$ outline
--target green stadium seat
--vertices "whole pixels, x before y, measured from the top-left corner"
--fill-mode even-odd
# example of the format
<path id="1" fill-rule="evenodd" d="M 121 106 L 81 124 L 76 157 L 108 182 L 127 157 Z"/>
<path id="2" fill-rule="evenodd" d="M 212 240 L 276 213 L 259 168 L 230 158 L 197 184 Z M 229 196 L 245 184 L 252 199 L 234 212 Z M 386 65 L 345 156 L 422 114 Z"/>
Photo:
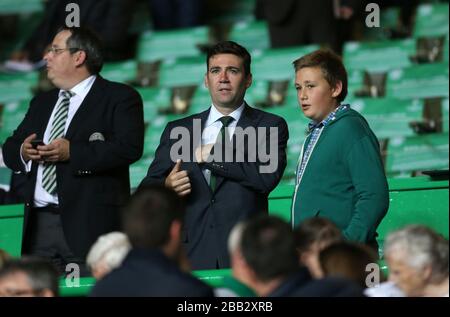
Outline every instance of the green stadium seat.
<path id="1" fill-rule="evenodd" d="M 346 99 L 345 98 L 344 103 L 350 103 L 350 105 L 355 98 L 356 98 L 355 93 L 361 89 L 363 87 L 364 81 L 365 72 L 362 70 L 348 70 L 348 91 Z"/>
<path id="2" fill-rule="evenodd" d="M 443 127 L 443 132 L 449 132 L 449 98 L 446 98 L 442 100 L 442 109 Z"/>
<path id="3" fill-rule="evenodd" d="M 167 59 L 162 62 L 160 70 L 159 81 L 159 86 L 166 87 L 198 86 L 199 84 L 203 83 L 206 70 L 205 57 L 201 56 L 197 57 L 186 57 L 174 59 Z"/>
<path id="4" fill-rule="evenodd" d="M 233 25 L 230 31 L 229 40 L 234 41 L 245 47 L 248 51 L 259 50 L 265 50 L 270 48 L 270 40 L 269 36 L 267 23 L 264 21 L 258 21 L 256 22 L 240 22 Z"/>
<path id="5" fill-rule="evenodd" d="M 386 85 L 386 96 L 403 99 L 416 98 L 441 97 L 448 97 L 449 93 L 448 87 L 449 85 L 449 68 L 447 63 L 437 63 L 433 64 L 425 64 L 412 66 L 404 69 L 396 69 L 389 72 L 387 76 Z"/>
<path id="6" fill-rule="evenodd" d="M 106 79 L 113 81 L 125 83 L 131 81 L 136 78 L 137 74 L 137 65 L 136 61 L 132 60 L 119 62 L 109 63 L 105 63 L 100 74 Z"/>
<path id="7" fill-rule="evenodd" d="M 29 72 L 31 73 L 9 74 L 0 73 L 0 104 L 8 102 L 12 102 L 25 99 L 29 101 L 33 96 L 32 91 L 32 87 L 36 86 L 38 83 L 39 74 L 36 72 Z"/>
<path id="8" fill-rule="evenodd" d="M 197 46 L 208 43 L 208 28 L 203 26 L 201 27 L 189 28 L 185 29 L 165 31 L 149 31 L 141 34 L 138 43 L 137 58 L 138 62 L 153 62 L 170 58 L 174 58 L 186 56 L 197 56 L 201 54 L 201 52 Z"/>
<path id="9" fill-rule="evenodd" d="M 29 100 L 22 100 L 24 101 L 9 102 L 5 104 L 2 109 L 2 113 L 0 129 L 0 144 L 2 144 L 12 133 L 22 121 L 28 109 L 29 105 Z"/>
<path id="10" fill-rule="evenodd" d="M 424 101 L 416 99 L 413 100 L 388 98 L 365 98 L 363 99 L 357 99 L 353 100 L 351 106 L 363 115 L 368 122 L 371 128 L 379 139 L 384 139 L 397 136 L 403 136 L 403 137 L 415 135 L 414 131 L 409 125 L 410 122 L 415 121 L 421 121 L 423 114 Z"/>
<path id="11" fill-rule="evenodd" d="M 263 51 L 254 51 L 252 55 L 252 69 L 253 77 L 259 80 L 267 80 L 274 81 L 291 80 L 295 76 L 294 68 L 292 64 L 295 60 L 319 48 L 317 45 L 309 45 L 307 46 L 290 47 L 286 48 L 270 49 Z"/>
<path id="12" fill-rule="evenodd" d="M 170 103 L 171 99 L 171 92 L 169 88 L 153 87 L 148 87 L 144 88 L 135 88 L 141 96 L 143 101 L 144 115 L 144 121 L 147 123 L 151 122 L 158 114 L 158 109 L 167 107 Z"/>
<path id="13" fill-rule="evenodd" d="M 19 1 L 15 0 L 2 0 L 0 3 L 0 15 L 21 14 L 26 14 L 43 11 L 44 7 L 42 0 L 23 0 Z"/>
<path id="14" fill-rule="evenodd" d="M 152 155 L 148 155 L 143 157 L 138 161 L 132 164 L 129 169 L 130 173 L 130 184 L 132 191 L 138 187 L 138 186 L 146 175 L 149 167 L 154 158 Z"/>
<path id="15" fill-rule="evenodd" d="M 4 205 L 0 206 L 0 248 L 7 252 L 10 255 L 14 257 L 19 257 L 21 254 L 22 234 L 23 226 L 23 221 L 24 205 L 20 204 L 18 205 Z"/>
<path id="16" fill-rule="evenodd" d="M 448 35 L 449 31 L 449 3 L 435 3 L 433 4 L 422 4 L 418 6 L 416 13 L 415 22 L 413 32 L 413 37 L 424 37 L 431 36 Z"/>
<path id="17" fill-rule="evenodd" d="M 206 110 L 210 107 L 212 102 L 211 99 L 209 91 L 205 86 L 204 84 L 200 84 L 196 89 L 193 95 L 190 106 L 188 110 L 188 114 L 193 114 L 201 112 Z"/>
<path id="18" fill-rule="evenodd" d="M 371 27 L 373 28 L 365 27 L 363 29 L 363 38 L 368 41 L 383 41 L 391 39 L 391 34 L 390 30 L 394 30 L 398 28 L 398 23 L 400 15 L 400 7 L 389 7 L 381 10 L 380 19 L 380 27 Z"/>
<path id="19" fill-rule="evenodd" d="M 389 70 L 393 68 L 402 68 L 410 66 L 411 64 L 409 57 L 416 53 L 416 44 L 414 39 L 407 39 L 405 40 L 396 40 L 372 42 L 348 42 L 344 45 L 343 54 L 345 65 L 348 70 L 356 69 L 369 71 L 372 72 L 381 72 Z"/>
<path id="20" fill-rule="evenodd" d="M 396 137 L 389 139 L 387 150 L 387 161 L 386 170 L 389 176 L 398 173 L 404 174 L 418 171 L 438 169 L 449 169 L 449 146 L 448 133 L 436 133 L 434 134 L 427 134 L 410 137 Z"/>
<path id="21" fill-rule="evenodd" d="M 0 168 L 0 188 L 4 189 L 5 191 L 9 191 L 11 179 L 12 172 L 9 168 L 2 166 Z M 0 143 L 0 147 L 1 149 L 1 145 Z"/>

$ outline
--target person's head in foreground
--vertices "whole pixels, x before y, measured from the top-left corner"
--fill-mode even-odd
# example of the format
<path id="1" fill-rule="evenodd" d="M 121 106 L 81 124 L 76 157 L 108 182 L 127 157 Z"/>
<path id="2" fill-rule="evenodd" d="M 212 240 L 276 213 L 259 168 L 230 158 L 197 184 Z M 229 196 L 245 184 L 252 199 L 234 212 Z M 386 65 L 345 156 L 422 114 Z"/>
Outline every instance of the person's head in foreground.
<path id="1" fill-rule="evenodd" d="M 58 276 L 58 272 L 54 266 L 49 262 L 38 258 L 28 257 L 10 260 L 6 262 L 0 272 L 0 296 L 27 297 L 51 297 L 58 296 L 59 292 Z"/>
<path id="2" fill-rule="evenodd" d="M 389 280 L 395 283 L 406 295 L 415 297 L 424 296 L 438 297 L 449 295 L 449 243 L 446 239 L 432 230 L 422 225 L 411 225 L 393 232 L 388 235 L 384 245 L 384 253 L 389 269 Z"/>
<path id="3" fill-rule="evenodd" d="M 121 232 L 110 232 L 99 237 L 88 253 L 86 262 L 94 278 L 100 279 L 122 263 L 123 260 L 129 251 L 131 246 L 126 235 Z"/>

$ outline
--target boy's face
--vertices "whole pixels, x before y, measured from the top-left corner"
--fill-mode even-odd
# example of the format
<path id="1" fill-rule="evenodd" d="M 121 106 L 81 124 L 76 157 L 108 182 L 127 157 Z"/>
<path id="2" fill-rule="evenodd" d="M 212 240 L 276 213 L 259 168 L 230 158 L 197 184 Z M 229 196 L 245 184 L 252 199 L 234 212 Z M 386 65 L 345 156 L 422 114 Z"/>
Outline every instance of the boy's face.
<path id="1" fill-rule="evenodd" d="M 296 71 L 295 85 L 297 92 L 298 101 L 305 116 L 316 122 L 319 122 L 326 118 L 338 105 L 337 97 L 338 97 L 342 89 L 342 84 L 340 81 L 335 87 L 331 87 L 330 85 L 324 77 L 320 68 L 316 67 L 306 67 Z"/>

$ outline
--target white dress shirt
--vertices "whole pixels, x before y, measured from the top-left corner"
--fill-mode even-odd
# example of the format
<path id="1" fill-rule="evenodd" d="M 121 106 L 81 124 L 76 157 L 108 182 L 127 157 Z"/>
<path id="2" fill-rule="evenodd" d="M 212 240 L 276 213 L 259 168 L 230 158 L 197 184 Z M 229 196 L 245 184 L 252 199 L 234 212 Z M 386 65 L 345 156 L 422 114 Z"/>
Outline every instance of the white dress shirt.
<path id="1" fill-rule="evenodd" d="M 79 83 L 69 90 L 74 94 L 70 100 L 67 120 L 65 126 L 64 133 L 65 135 L 73 118 L 92 86 L 97 76 L 92 75 Z M 45 191 L 42 185 L 43 164 L 41 162 L 38 166 L 36 184 L 34 194 L 34 207 L 43 207 L 52 204 L 58 204 L 58 199 L 57 194 L 52 195 Z M 52 126 L 52 122 L 58 105 L 63 98 L 62 94 L 63 90 L 60 90 L 58 99 L 54 107 L 46 128 L 43 138 L 43 143 L 48 144 L 49 139 Z M 31 167 L 31 160 L 27 163 L 25 163 L 22 157 L 22 161 L 26 167 L 26 171 L 30 173 Z"/>
<path id="2" fill-rule="evenodd" d="M 222 127 L 222 123 L 219 119 L 223 117 L 224 115 L 218 111 L 216 107 L 212 104 L 209 114 L 208 118 L 204 126 L 204 129 L 202 133 L 202 145 L 214 144 Z M 238 108 L 228 115 L 229 116 L 233 117 L 234 120 L 228 125 L 228 133 L 231 141 L 237 123 L 240 118 L 245 107 L 245 103 L 241 103 L 243 104 Z M 208 184 L 210 181 L 211 171 L 207 168 L 203 169 L 203 174 Z"/>

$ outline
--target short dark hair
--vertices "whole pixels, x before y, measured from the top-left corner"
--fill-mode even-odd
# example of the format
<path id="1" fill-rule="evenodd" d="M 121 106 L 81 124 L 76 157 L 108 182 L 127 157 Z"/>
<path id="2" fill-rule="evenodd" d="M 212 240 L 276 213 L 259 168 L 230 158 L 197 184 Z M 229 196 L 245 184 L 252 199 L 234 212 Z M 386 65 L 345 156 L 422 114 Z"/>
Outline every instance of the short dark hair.
<path id="1" fill-rule="evenodd" d="M 18 259 L 13 259 L 6 262 L 0 272 L 0 279 L 1 279 L 12 274 L 22 272 L 28 277 L 29 283 L 34 292 L 38 295 L 43 291 L 47 289 L 53 292 L 54 296 L 58 296 L 59 292 L 59 273 L 55 266 L 48 261 L 43 259 L 29 256 Z"/>
<path id="2" fill-rule="evenodd" d="M 164 246 L 169 240 L 169 230 L 171 225 L 174 220 L 179 220 L 182 224 L 185 211 L 184 201 L 172 190 L 158 185 L 150 185 L 141 187 L 133 194 L 128 205 L 124 210 L 123 217 L 123 228 L 129 239 L 132 246 L 136 248 L 159 248 Z"/>
<path id="3" fill-rule="evenodd" d="M 353 281 L 363 288 L 367 288 L 366 279 L 368 273 L 366 270 L 366 266 L 371 263 L 377 263 L 378 257 L 374 250 L 365 245 L 355 243 L 346 241 L 340 241 L 342 242 L 333 243 L 322 250 L 319 255 L 319 260 L 321 268 L 325 276 L 346 278 Z"/>
<path id="4" fill-rule="evenodd" d="M 342 82 L 342 90 L 339 96 L 337 96 L 337 100 L 341 102 L 346 98 L 348 91 L 348 79 L 347 72 L 340 56 L 328 49 L 319 49 L 300 58 L 294 61 L 293 64 L 296 72 L 303 68 L 310 67 L 316 67 L 320 68 L 325 79 L 331 87 L 335 87 L 339 81 Z"/>
<path id="5" fill-rule="evenodd" d="M 313 244 L 317 242 L 329 244 L 343 239 L 341 231 L 333 222 L 325 218 L 321 217 L 313 217 L 307 219 L 301 223 L 294 230 L 295 241 L 296 247 L 299 253 L 307 252 Z"/>
<path id="6" fill-rule="evenodd" d="M 210 58 L 216 55 L 223 54 L 232 54 L 237 56 L 243 59 L 243 62 L 245 74 L 247 76 L 251 74 L 251 57 L 247 49 L 233 41 L 222 41 L 209 48 L 207 54 L 206 60 L 207 64 L 207 72 L 209 69 L 209 64 Z"/>
<path id="7" fill-rule="evenodd" d="M 86 59 L 85 64 L 87 69 L 91 75 L 98 74 L 101 70 L 103 66 L 104 59 L 103 52 L 103 46 L 102 42 L 99 37 L 95 32 L 88 28 L 80 27 L 63 27 L 58 30 L 58 33 L 64 31 L 68 31 L 72 34 L 67 40 L 66 44 L 68 48 L 71 48 L 71 52 L 72 54 L 79 50 L 84 51 L 86 55 Z"/>
<path id="8" fill-rule="evenodd" d="M 253 218 L 246 223 L 242 233 L 240 248 L 243 257 L 247 263 L 254 271 L 260 280 L 266 282 L 278 277 L 285 277 L 295 272 L 298 268 L 298 261 L 296 253 L 293 234 L 290 225 L 279 218 L 272 216 L 265 215 Z"/>

